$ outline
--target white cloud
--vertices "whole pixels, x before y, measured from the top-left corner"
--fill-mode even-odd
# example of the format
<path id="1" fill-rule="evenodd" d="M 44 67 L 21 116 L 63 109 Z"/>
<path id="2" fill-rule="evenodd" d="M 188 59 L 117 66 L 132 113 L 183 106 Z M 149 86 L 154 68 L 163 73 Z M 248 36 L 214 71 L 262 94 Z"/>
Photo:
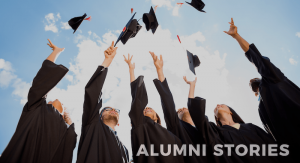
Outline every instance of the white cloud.
<path id="1" fill-rule="evenodd" d="M 297 65 L 298 61 L 294 60 L 296 59 L 290 58 L 289 57 L 289 62 L 293 65 Z"/>
<path id="2" fill-rule="evenodd" d="M 296 36 L 300 38 L 300 32 L 298 32 L 297 31 Z"/>
<path id="3" fill-rule="evenodd" d="M 175 1 L 173 0 L 151 0 L 152 4 L 156 6 L 156 4 L 159 8 L 160 7 L 166 6 L 168 9 L 172 9 L 173 8 L 172 3 L 173 2 Z"/>
<path id="4" fill-rule="evenodd" d="M 61 28 L 66 30 L 71 29 L 71 28 L 68 23 L 69 22 L 61 22 Z"/>
<path id="5" fill-rule="evenodd" d="M 56 20 L 57 22 L 60 18 L 61 20 L 61 17 L 59 13 L 55 16 L 53 13 L 50 13 L 45 16 L 46 22 L 46 24 L 44 21 L 45 25 L 45 31 L 51 31 L 55 33 L 59 32 L 58 31 L 58 28 L 56 26 Z"/>
<path id="6" fill-rule="evenodd" d="M 10 62 L 3 60 L 5 59 L 0 59 L 0 87 L 6 87 L 10 86 L 14 88 L 14 90 L 12 94 L 18 96 L 16 97 L 21 98 L 20 100 L 21 104 L 25 104 L 27 100 L 27 95 L 30 85 L 30 84 L 23 81 L 15 75 Z"/>
<path id="7" fill-rule="evenodd" d="M 68 73 L 65 77 L 68 81 L 72 82 L 73 80 L 73 76 L 72 75 L 68 75 Z"/>
<path id="8" fill-rule="evenodd" d="M 88 31 L 88 34 L 91 35 L 93 33 L 90 31 Z"/>
<path id="9" fill-rule="evenodd" d="M 175 16 L 179 16 L 179 10 L 180 6 L 178 5 L 177 5 L 173 8 L 172 15 Z"/>

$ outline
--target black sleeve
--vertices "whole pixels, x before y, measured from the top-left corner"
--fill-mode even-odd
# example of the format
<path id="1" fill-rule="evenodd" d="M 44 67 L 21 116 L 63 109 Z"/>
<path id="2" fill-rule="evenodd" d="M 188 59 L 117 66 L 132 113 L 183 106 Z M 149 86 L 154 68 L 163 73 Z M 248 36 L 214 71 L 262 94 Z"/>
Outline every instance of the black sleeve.
<path id="1" fill-rule="evenodd" d="M 29 110 L 37 107 L 34 107 L 50 90 L 56 86 L 59 81 L 63 78 L 68 71 L 68 69 L 62 65 L 58 65 L 49 60 L 45 60 L 42 65 L 42 66 L 33 80 L 32 85 L 29 91 L 28 96 L 28 107 L 25 107 Z"/>
<path id="2" fill-rule="evenodd" d="M 270 133 L 268 133 L 259 127 L 253 124 L 250 124 L 253 129 L 259 137 L 263 139 L 266 144 L 269 144 L 276 143 L 273 137 Z"/>
<path id="3" fill-rule="evenodd" d="M 102 106 L 101 92 L 107 73 L 108 70 L 102 66 L 98 66 L 97 70 L 96 71 L 91 78 L 87 84 L 85 88 L 85 92 L 83 109 L 82 124 L 83 127 L 91 123 L 94 119 L 95 118 L 99 117 L 99 111 Z"/>
<path id="4" fill-rule="evenodd" d="M 249 49 L 245 54 L 249 61 L 253 63 L 256 67 L 259 73 L 261 74 L 262 78 L 266 79 L 271 82 L 273 83 L 277 83 L 281 81 L 282 80 L 284 76 L 283 74 L 276 66 L 272 64 L 269 58 L 267 57 L 262 56 L 254 44 L 249 45 Z"/>
<path id="5" fill-rule="evenodd" d="M 160 95 L 162 108 L 163 108 L 164 116 L 167 128 L 170 131 L 174 134 L 177 135 L 177 128 L 179 124 L 179 119 L 177 114 L 176 111 L 175 105 L 172 94 L 168 86 L 167 80 L 165 77 L 165 79 L 162 83 L 161 81 L 157 79 L 153 80 L 156 87 Z"/>
<path id="6" fill-rule="evenodd" d="M 188 108 L 193 121 L 197 129 L 198 129 L 202 136 L 201 138 L 205 143 L 210 144 L 215 141 L 217 134 L 213 129 L 211 126 L 211 125 L 215 125 L 210 123 L 209 123 L 208 119 L 205 115 L 205 110 L 206 100 L 202 98 L 198 97 L 194 97 L 196 98 L 189 98 L 188 101 Z"/>
<path id="7" fill-rule="evenodd" d="M 132 100 L 131 109 L 129 113 L 129 116 L 131 120 L 132 126 L 134 128 L 143 123 L 144 116 L 143 111 L 145 108 L 148 102 L 148 99 L 146 90 L 145 85 L 143 79 L 144 78 L 143 76 L 139 76 L 136 80 L 131 83 L 131 90 Z"/>

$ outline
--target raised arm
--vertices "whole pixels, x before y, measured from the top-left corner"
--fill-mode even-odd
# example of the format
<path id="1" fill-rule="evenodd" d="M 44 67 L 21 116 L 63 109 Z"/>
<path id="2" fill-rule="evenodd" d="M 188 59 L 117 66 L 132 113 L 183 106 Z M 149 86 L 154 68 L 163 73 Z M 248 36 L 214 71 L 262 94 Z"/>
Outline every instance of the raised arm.
<path id="1" fill-rule="evenodd" d="M 231 22 L 229 22 L 230 26 L 230 27 L 229 31 L 224 31 L 224 33 L 226 33 L 231 36 L 235 39 L 236 39 L 239 44 L 244 51 L 245 52 L 247 52 L 249 49 L 249 43 L 240 36 L 237 31 L 237 27 L 234 24 L 233 18 L 231 18 Z"/>
<path id="2" fill-rule="evenodd" d="M 113 47 L 114 43 L 112 41 L 112 45 L 104 52 L 105 58 L 101 66 L 99 66 L 87 84 L 85 88 L 85 92 L 83 109 L 82 126 L 85 126 L 89 124 L 94 120 L 99 117 L 99 111 L 102 106 L 101 92 L 107 73 L 107 69 L 111 63 L 116 54 L 117 47 L 115 48 Z"/>
<path id="3" fill-rule="evenodd" d="M 166 122 L 167 129 L 176 135 L 178 130 L 179 121 L 178 114 L 177 116 L 174 100 L 172 94 L 170 90 L 166 79 L 163 72 L 163 60 L 162 55 L 160 55 L 160 59 L 152 52 L 150 52 L 151 55 L 153 59 L 153 61 L 157 71 L 158 79 L 154 79 L 153 81 L 160 95 L 162 108 L 163 108 L 165 122 Z"/>
<path id="4" fill-rule="evenodd" d="M 123 55 L 126 63 L 127 63 L 129 67 L 130 79 L 131 84 L 135 79 L 134 71 L 135 67 L 135 63 L 132 64 L 131 62 L 133 55 L 130 57 L 130 54 L 128 54 L 128 58 L 125 57 L 125 55 Z"/>
<path id="5" fill-rule="evenodd" d="M 32 85 L 29 91 L 28 96 L 28 104 L 27 102 L 28 107 L 25 107 L 29 110 L 34 109 L 36 105 L 39 105 L 39 101 L 44 97 L 46 97 L 45 95 L 54 87 L 56 86 L 59 81 L 63 78 L 68 71 L 68 69 L 62 65 L 56 65 L 54 62 L 55 58 L 57 58 L 58 54 L 64 50 L 64 48 L 59 48 L 56 46 L 48 39 L 49 43 L 48 44 L 52 49 L 53 51 L 49 56 L 43 63 L 42 66 L 33 80 Z"/>
<path id="6" fill-rule="evenodd" d="M 200 139 L 204 142 L 208 144 L 212 143 L 216 138 L 217 133 L 216 132 L 216 131 L 212 129 L 213 125 L 214 127 L 215 125 L 209 122 L 205 115 L 206 100 L 202 98 L 198 97 L 194 97 L 195 84 L 196 84 L 197 79 L 196 77 L 194 81 L 187 81 L 186 77 L 184 75 L 184 79 L 186 83 L 190 85 L 190 88 L 188 102 L 188 108 L 193 121 L 196 127 L 199 131 L 200 132 L 202 137 Z"/>
<path id="7" fill-rule="evenodd" d="M 140 76 L 130 84 L 131 86 L 131 90 L 132 100 L 131 109 L 129 113 L 129 116 L 131 120 L 132 127 L 135 128 L 139 126 L 139 125 L 143 123 L 144 117 L 143 111 L 146 106 L 148 102 L 148 99 L 146 90 L 145 85 L 143 80 L 144 76 Z"/>

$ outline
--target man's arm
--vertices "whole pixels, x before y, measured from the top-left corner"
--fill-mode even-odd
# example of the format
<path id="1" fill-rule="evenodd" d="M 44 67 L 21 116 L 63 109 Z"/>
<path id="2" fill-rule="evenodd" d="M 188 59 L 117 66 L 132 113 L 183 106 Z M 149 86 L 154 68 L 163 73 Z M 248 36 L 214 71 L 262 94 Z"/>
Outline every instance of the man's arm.
<path id="1" fill-rule="evenodd" d="M 244 51 L 245 52 L 247 52 L 249 50 L 249 46 L 250 44 L 238 34 L 237 29 L 237 28 L 234 24 L 233 18 L 231 18 L 231 22 L 229 22 L 230 26 L 230 27 L 229 31 L 223 31 L 226 33 L 231 36 L 235 39 L 236 39 L 239 44 Z"/>
<path id="2" fill-rule="evenodd" d="M 54 87 L 55 87 L 58 82 L 63 78 L 68 71 L 68 69 L 62 65 L 56 65 L 54 62 L 55 58 L 57 58 L 58 54 L 63 51 L 64 48 L 59 48 L 56 46 L 48 39 L 49 43 L 48 44 L 52 49 L 53 51 L 43 63 L 41 68 L 33 80 L 32 85 L 29 91 L 28 96 L 28 107 L 25 107 L 29 110 L 36 108 L 35 106 L 38 105 L 39 101 Z"/>
<path id="3" fill-rule="evenodd" d="M 94 119 L 94 118 L 99 117 L 99 111 L 102 106 L 101 92 L 107 73 L 107 69 L 108 67 L 111 63 L 116 54 L 116 52 L 117 48 L 113 48 L 114 42 L 112 42 L 112 45 L 104 52 L 105 58 L 101 66 L 99 66 L 87 84 L 85 88 L 84 104 L 83 109 L 84 109 L 83 113 L 82 122 L 82 126 L 85 126 L 91 123 Z"/>

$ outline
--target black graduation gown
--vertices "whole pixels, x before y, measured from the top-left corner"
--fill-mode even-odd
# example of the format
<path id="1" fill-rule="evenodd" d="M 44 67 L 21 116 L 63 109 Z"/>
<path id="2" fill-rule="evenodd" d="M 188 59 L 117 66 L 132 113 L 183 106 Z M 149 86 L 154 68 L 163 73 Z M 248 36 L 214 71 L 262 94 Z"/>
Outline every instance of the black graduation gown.
<path id="1" fill-rule="evenodd" d="M 286 144 L 290 144 L 290 156 L 293 157 L 294 161 L 298 161 L 298 156 L 300 143 L 299 134 L 295 134 L 300 132 L 300 123 L 299 119 L 300 111 L 300 88 L 287 78 L 276 66 L 272 64 L 269 58 L 262 56 L 253 43 L 251 44 L 248 51 L 246 52 L 246 56 L 256 67 L 262 78 L 259 88 L 261 98 L 259 106 L 259 114 L 262 121 L 265 127 L 268 132 L 272 133 L 278 143 Z"/>
<path id="2" fill-rule="evenodd" d="M 186 144 L 186 146 L 192 145 L 196 148 L 197 145 L 200 145 L 200 156 L 195 155 L 194 152 L 192 156 L 186 155 L 188 156 L 184 156 L 184 159 L 186 163 L 203 163 L 208 162 L 208 161 L 207 157 L 202 155 L 202 146 L 205 142 L 201 141 L 200 136 L 201 135 L 199 131 L 193 126 L 179 119 L 176 110 L 175 105 L 172 94 L 168 86 L 167 79 L 165 78 L 166 79 L 162 82 L 155 78 L 154 83 L 159 93 L 161 98 L 161 102 L 164 114 L 164 118 L 167 126 L 167 129 L 173 133 L 175 135 L 181 140 L 183 144 Z M 189 148 L 187 148 L 187 154 L 189 154 Z"/>
<path id="3" fill-rule="evenodd" d="M 146 88 L 143 80 L 143 76 L 139 76 L 136 80 L 131 83 L 131 88 L 132 100 L 131 109 L 129 115 L 132 124 L 131 137 L 132 148 L 133 156 L 134 163 L 183 163 L 184 160 L 182 155 L 173 156 L 173 145 L 176 144 L 180 149 L 182 144 L 180 139 L 169 131 L 148 117 L 143 115 L 143 111 L 146 106 L 148 102 Z M 162 156 L 160 152 L 160 145 L 163 145 L 164 149 L 162 151 L 166 153 L 168 150 L 168 144 L 172 145 L 171 146 L 171 154 L 167 156 Z M 149 155 L 148 157 L 144 154 L 137 156 L 138 151 L 141 145 L 145 145 L 145 147 Z M 154 146 L 154 153 L 158 153 L 160 156 L 151 156 L 151 144 L 155 145 Z"/>
<path id="4" fill-rule="evenodd" d="M 279 162 L 279 157 L 269 156 L 262 156 L 262 150 L 258 153 L 261 155 L 257 157 L 255 153 L 254 156 L 250 156 L 249 151 L 250 144 L 254 144 L 259 145 L 261 149 L 263 144 L 276 144 L 271 135 L 267 133 L 259 127 L 252 124 L 251 123 L 241 124 L 239 129 L 226 125 L 220 127 L 216 126 L 214 122 L 209 122 L 205 115 L 205 106 L 206 100 L 199 97 L 195 97 L 194 99 L 190 98 L 188 100 L 188 108 L 192 117 L 193 121 L 198 129 L 202 133 L 202 137 L 206 142 L 207 146 L 213 147 L 209 150 L 214 149 L 215 144 L 233 144 L 234 146 L 231 151 L 232 156 L 228 156 L 227 148 L 223 148 L 224 154 L 221 156 L 214 156 L 214 162 L 219 163 L 275 163 Z M 245 156 L 238 156 L 235 151 L 235 147 L 240 144 L 243 144 L 247 146 L 248 152 Z M 207 151 L 207 153 L 213 155 L 213 151 Z M 268 154 L 268 148 L 266 148 L 266 154 Z M 277 153 L 280 152 L 278 147 L 277 149 Z M 242 152 L 242 150 L 239 151 Z"/>
<path id="5" fill-rule="evenodd" d="M 41 68 L 38 72 L 34 79 L 28 95 L 28 101 L 24 107 L 15 132 L 7 147 L 3 152 L 0 158 L 0 163 L 68 163 L 72 163 L 73 150 L 76 145 L 76 138 L 77 136 L 74 129 L 74 124 L 70 125 L 68 128 L 60 113 L 50 104 L 47 104 L 45 96 L 64 76 L 68 72 L 67 68 L 61 65 L 58 65 L 46 59 L 43 63 Z"/>
<path id="6" fill-rule="evenodd" d="M 124 161 L 127 162 L 129 161 L 127 149 L 123 145 L 122 152 L 119 146 L 114 134 L 107 125 L 104 124 L 100 117 L 99 112 L 102 106 L 101 92 L 108 70 L 102 66 L 99 66 L 87 84 L 85 88 L 85 92 L 83 109 L 82 123 L 82 127 L 80 140 L 78 148 L 78 152 L 77 163 L 123 163 L 122 153 L 126 155 Z"/>

